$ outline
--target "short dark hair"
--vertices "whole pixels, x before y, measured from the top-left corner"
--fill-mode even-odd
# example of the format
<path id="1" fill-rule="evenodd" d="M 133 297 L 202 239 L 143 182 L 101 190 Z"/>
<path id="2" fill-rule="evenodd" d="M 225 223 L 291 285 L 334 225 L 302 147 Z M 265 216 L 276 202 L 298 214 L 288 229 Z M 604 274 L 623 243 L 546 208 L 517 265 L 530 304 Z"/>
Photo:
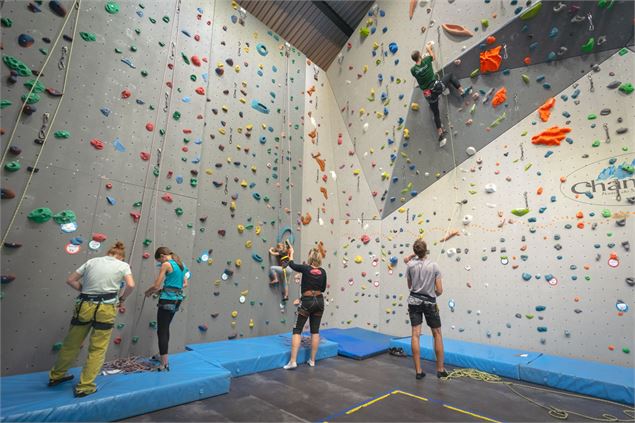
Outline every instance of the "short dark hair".
<path id="1" fill-rule="evenodd" d="M 420 258 L 424 258 L 427 253 L 427 246 L 424 240 L 420 238 L 414 242 L 413 246 L 413 250 L 416 255 Z"/>
<path id="2" fill-rule="evenodd" d="M 416 62 L 421 58 L 421 54 L 418 50 L 414 50 L 411 54 L 411 56 L 412 60 Z"/>

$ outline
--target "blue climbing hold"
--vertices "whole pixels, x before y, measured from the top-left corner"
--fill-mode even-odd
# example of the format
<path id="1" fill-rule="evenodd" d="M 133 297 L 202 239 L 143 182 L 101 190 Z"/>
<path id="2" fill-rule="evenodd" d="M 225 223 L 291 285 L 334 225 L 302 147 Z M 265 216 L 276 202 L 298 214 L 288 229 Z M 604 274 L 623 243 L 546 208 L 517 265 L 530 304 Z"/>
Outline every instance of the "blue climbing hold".
<path id="1" fill-rule="evenodd" d="M 27 48 L 32 46 L 34 42 L 34 38 L 32 36 L 22 33 L 24 34 L 20 34 L 18 38 L 18 42 L 21 47 L 23 47 Z"/>
<path id="2" fill-rule="evenodd" d="M 106 117 L 108 117 L 110 115 L 111 111 L 109 108 L 103 107 L 101 109 L 100 107 L 100 112 Z"/>
<path id="3" fill-rule="evenodd" d="M 525 271 L 522 275 L 523 280 L 528 281 L 532 278 L 532 275 L 526 272 Z"/>
<path id="4" fill-rule="evenodd" d="M 107 196 L 106 199 L 108 203 L 108 204 L 112 205 L 116 205 L 116 199 L 110 196 Z"/>
<path id="5" fill-rule="evenodd" d="M 263 44 L 259 43 L 256 47 L 257 52 L 262 56 L 267 56 L 268 52 L 267 47 Z"/>
<path id="6" fill-rule="evenodd" d="M 256 100 L 252 100 L 251 104 L 252 108 L 260 112 L 265 114 L 269 114 L 269 110 L 268 107 Z"/>
<path id="7" fill-rule="evenodd" d="M 398 50 L 398 46 L 396 42 L 391 42 L 388 47 L 390 52 L 393 54 L 395 54 Z"/>

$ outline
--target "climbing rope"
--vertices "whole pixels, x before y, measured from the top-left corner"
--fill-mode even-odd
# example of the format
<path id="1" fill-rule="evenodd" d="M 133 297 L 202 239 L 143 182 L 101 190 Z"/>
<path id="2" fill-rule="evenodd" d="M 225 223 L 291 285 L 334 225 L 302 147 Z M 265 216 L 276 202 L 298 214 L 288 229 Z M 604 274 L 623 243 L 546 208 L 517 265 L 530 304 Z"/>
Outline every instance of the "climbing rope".
<path id="1" fill-rule="evenodd" d="M 47 65 L 53 54 L 48 54 L 42 66 L 42 67 L 37 74 L 35 80 L 26 96 L 24 101 L 18 110 L 19 110 L 14 126 L 0 161 L 0 165 L 4 164 L 7 155 L 20 122 L 21 113 L 31 96 L 31 95 L 38 85 L 40 77 L 42 76 Z M 56 48 L 59 41 L 62 37 L 64 29 L 72 14 L 70 12 L 66 17 L 62 26 L 52 46 L 50 51 L 54 51 Z M 71 8 L 72 11 L 77 7 L 80 0 L 75 0 Z M 75 28 L 73 31 L 73 40 L 75 39 Z M 77 18 L 76 16 L 75 27 L 77 23 Z M 71 50 L 73 45 L 75 43 L 71 43 Z M 64 94 L 65 89 L 61 90 Z M 70 62 L 70 55 L 69 60 Z"/>
<path id="2" fill-rule="evenodd" d="M 600 422 L 635 422 L 635 408 L 626 406 L 612 401 L 576 394 L 565 392 L 534 386 L 505 381 L 500 377 L 496 375 L 474 369 L 468 368 L 466 369 L 458 369 L 451 371 L 447 377 L 441 378 L 443 380 L 466 378 L 492 384 L 502 384 L 509 388 L 514 394 L 547 411 L 550 416 L 556 419 L 562 420 L 566 420 L 571 416 L 577 416 L 589 420 Z M 606 413 L 602 414 L 601 417 L 595 417 L 569 410 L 559 408 L 552 405 L 545 405 L 519 392 L 515 387 L 519 387 L 564 396 L 583 399 L 614 405 L 620 407 L 624 407 L 622 411 L 630 419 L 620 419 L 610 414 Z"/>
<path id="3" fill-rule="evenodd" d="M 36 173 L 37 166 L 44 150 L 49 136 L 54 124 L 55 120 L 63 102 L 65 96 L 62 96 L 59 101 L 54 112 L 47 130 L 41 144 L 40 150 L 37 155 L 28 178 L 24 189 L 10 220 L 1 242 L 3 246 L 13 225 L 24 200 L 34 174 Z M 73 5 L 72 10 L 76 10 L 76 13 L 73 30 L 73 40 L 75 40 L 79 20 L 81 0 L 77 0 Z M 3 162 L 9 148 L 19 122 L 19 115 L 6 148 L 3 157 Z M 70 66 L 68 66 L 64 75 L 62 90 L 63 93 L 66 92 L 68 77 L 70 70 Z M 42 70 L 38 75 L 29 93 L 26 98 L 27 100 L 33 91 L 42 72 L 48 61 L 47 59 Z M 69 50 L 68 61 L 67 63 L 70 64 L 75 43 L 72 42 Z M 58 41 L 71 14 L 69 13 L 61 30 L 56 41 Z M 26 102 L 26 100 L 20 108 L 20 113 Z"/>
<path id="4" fill-rule="evenodd" d="M 448 122 L 448 132 L 449 136 L 453 162 L 453 169 L 452 171 L 453 177 L 452 187 L 454 191 L 454 207 L 446 230 L 443 235 L 445 237 L 450 231 L 459 207 L 461 204 L 458 200 L 458 188 L 457 183 L 458 177 L 457 172 L 458 172 L 455 149 L 453 135 L 452 122 L 450 117 L 449 108 L 450 106 L 449 101 L 446 97 L 446 118 Z M 440 26 L 437 26 L 438 40 L 438 63 L 440 63 L 441 68 L 440 72 L 443 79 L 445 75 L 442 54 Z M 443 248 L 440 248 L 437 255 L 435 262 L 438 262 Z"/>
<path id="5" fill-rule="evenodd" d="M 289 111 L 291 106 L 290 103 L 290 79 L 289 75 L 290 67 L 290 47 L 285 45 L 286 49 L 286 104 L 284 120 L 285 129 L 285 133 L 287 140 L 287 154 L 290 156 L 287 164 L 288 168 L 288 188 L 289 226 L 293 228 L 293 214 L 291 180 L 291 145 L 290 132 Z"/>
<path id="6" fill-rule="evenodd" d="M 102 374 L 106 375 L 119 374 L 128 374 L 155 370 L 158 366 L 153 365 L 151 361 L 146 358 L 138 356 L 129 356 L 131 357 L 116 359 L 105 363 L 102 367 Z"/>

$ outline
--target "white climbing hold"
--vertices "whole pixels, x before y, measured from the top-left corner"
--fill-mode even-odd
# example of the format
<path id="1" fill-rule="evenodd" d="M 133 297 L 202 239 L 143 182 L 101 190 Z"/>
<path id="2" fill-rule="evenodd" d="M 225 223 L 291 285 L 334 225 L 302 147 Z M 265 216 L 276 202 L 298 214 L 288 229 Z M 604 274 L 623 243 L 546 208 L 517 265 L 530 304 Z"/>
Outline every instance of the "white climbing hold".
<path id="1" fill-rule="evenodd" d="M 369 128 L 369 124 L 367 121 L 366 123 L 364 123 L 363 127 L 363 131 L 365 134 L 368 130 Z"/>
<path id="2" fill-rule="evenodd" d="M 468 156 L 472 156 L 476 153 L 476 149 L 473 147 L 471 146 L 466 149 L 466 153 Z"/>
<path id="3" fill-rule="evenodd" d="M 472 222 L 473 218 L 473 216 L 471 215 L 465 215 L 462 220 L 463 225 L 468 225 Z"/>
<path id="4" fill-rule="evenodd" d="M 495 184 L 491 183 L 489 183 L 485 185 L 485 192 L 488 193 L 492 193 L 496 192 L 497 188 Z"/>
<path id="5" fill-rule="evenodd" d="M 447 256 L 450 257 L 454 256 L 456 254 L 456 250 L 455 248 L 451 248 L 446 251 Z"/>

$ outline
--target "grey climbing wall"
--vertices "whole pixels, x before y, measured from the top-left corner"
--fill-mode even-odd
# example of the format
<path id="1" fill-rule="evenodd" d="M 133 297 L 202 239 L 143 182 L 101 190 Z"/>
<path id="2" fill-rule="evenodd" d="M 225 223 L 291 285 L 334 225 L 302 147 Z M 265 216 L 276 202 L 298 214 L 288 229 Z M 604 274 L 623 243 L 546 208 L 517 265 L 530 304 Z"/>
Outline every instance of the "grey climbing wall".
<path id="1" fill-rule="evenodd" d="M 305 57 L 249 15 L 241 16 L 229 1 L 174 1 L 155 3 L 119 2 L 61 2 L 66 16 L 57 16 L 46 2 L 32 10 L 26 2 L 2 2 L 2 21 L 3 55 L 18 58 L 34 71 L 33 76 L 17 76 L 12 83 L 8 64 L 3 65 L 2 151 L 8 153 L 3 161 L 2 233 L 5 242 L 21 244 L 19 248 L 4 246 L 2 257 L 2 374 L 47 369 L 55 360 L 55 351 L 66 332 L 75 293 L 64 284 L 66 276 L 88 258 L 104 254 L 110 244 L 121 239 L 126 245 L 137 288 L 120 313 L 107 359 L 156 353 L 156 300 L 142 296 L 157 274 L 153 255 L 155 248 L 164 244 L 180 255 L 193 274 L 187 298 L 172 325 L 171 350 L 182 351 L 186 343 L 286 332 L 294 315 L 290 307 L 280 308 L 281 292 L 269 286 L 267 249 L 287 226 L 300 244 L 297 218 L 301 210 Z M 56 213 L 71 209 L 76 215 L 77 229 L 69 233 L 52 221 L 37 223 L 26 217 L 31 211 L 44 206 Z M 44 92 L 34 88 L 41 100 L 20 114 L 21 96 L 30 92 L 23 84 L 39 75 Z M 108 238 L 93 250 L 88 244 L 96 232 Z M 268 115 L 251 108 L 252 99 L 268 106 Z M 33 36 L 33 45 L 17 43 L 21 33 Z M 78 250 L 75 255 L 65 252 L 68 244 L 78 244 Z M 37 159 L 36 172 L 28 179 Z M 233 275 L 226 281 L 223 272 Z"/>

